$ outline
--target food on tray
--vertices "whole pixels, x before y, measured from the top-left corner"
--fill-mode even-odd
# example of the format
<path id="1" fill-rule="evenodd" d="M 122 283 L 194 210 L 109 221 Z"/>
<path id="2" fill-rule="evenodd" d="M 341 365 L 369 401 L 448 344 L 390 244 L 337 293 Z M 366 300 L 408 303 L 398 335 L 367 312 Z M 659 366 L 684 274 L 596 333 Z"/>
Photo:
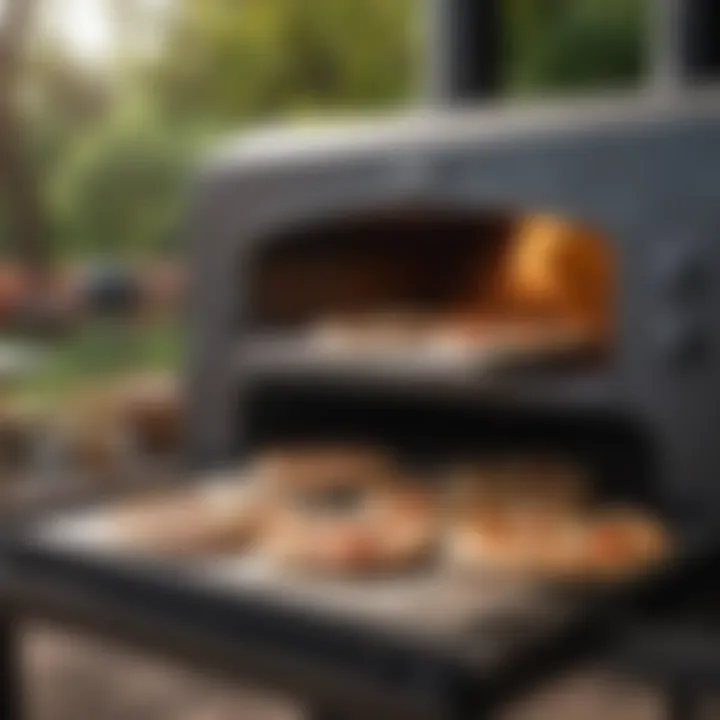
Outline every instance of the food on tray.
<path id="1" fill-rule="evenodd" d="M 588 480 L 579 469 L 567 463 L 550 459 L 528 457 L 460 468 L 450 479 L 453 489 L 452 521 L 448 533 L 448 544 L 451 558 L 463 566 L 479 566 L 518 570 L 547 575 L 586 578 L 619 576 L 659 561 L 669 550 L 671 544 L 660 519 L 639 509 L 592 507 Z"/>
<path id="2" fill-rule="evenodd" d="M 576 514 L 584 509 L 589 499 L 589 482 L 585 474 L 579 466 L 551 458 L 538 458 L 530 456 L 506 459 L 498 459 L 481 464 L 465 465 L 454 470 L 449 478 L 458 509 L 473 512 L 523 508 L 545 512 Z"/>
<path id="3" fill-rule="evenodd" d="M 276 491 L 271 497 L 266 525 L 262 532 L 261 546 L 266 555 L 281 564 L 311 571 L 347 574 L 400 569 L 428 558 L 437 539 L 437 510 L 430 497 L 408 481 L 390 459 L 370 451 L 348 448 L 330 448 L 326 450 L 290 452 L 267 463 L 268 478 Z"/>
<path id="4" fill-rule="evenodd" d="M 530 569 L 559 572 L 574 561 L 578 545 L 577 519 L 586 507 L 589 493 L 587 481 L 580 469 L 572 465 L 551 459 L 527 457 L 493 462 L 456 471 L 454 478 L 455 498 L 453 517 L 448 539 L 452 558 L 461 565 L 481 565 L 517 569 Z"/>
<path id="5" fill-rule="evenodd" d="M 591 522 L 587 536 L 587 549 L 588 571 L 601 576 L 622 574 L 635 571 L 650 563 L 661 559 L 670 552 L 670 541 L 667 530 L 657 518 L 640 509 L 619 509 L 601 511 Z"/>
<path id="6" fill-rule="evenodd" d="M 184 426 L 184 409 L 178 381 L 171 375 L 151 374 L 131 379 L 120 387 L 118 393 L 119 413 L 124 424 L 140 449 L 152 452 L 165 453 L 178 450 L 182 441 Z"/>
<path id="7" fill-rule="evenodd" d="M 624 511 L 622 520 L 595 519 L 591 516 L 580 517 L 534 514 L 521 510 L 514 512 L 506 510 L 495 514 L 482 513 L 464 518 L 450 532 L 452 558 L 462 566 L 487 567 L 581 580 L 608 579 L 639 571 L 661 560 L 669 550 L 669 542 L 661 523 L 656 519 L 639 512 Z"/>
<path id="8" fill-rule="evenodd" d="M 252 475 L 275 496 L 282 497 L 289 493 L 306 489 L 333 487 L 339 485 L 368 486 L 387 485 L 400 476 L 400 471 L 391 456 L 379 450 L 362 446 L 343 444 L 309 445 L 277 449 L 261 454 L 253 464 Z"/>
<path id="9" fill-rule="evenodd" d="M 456 475 L 453 520 L 448 531 L 448 545 L 451 559 L 463 567 L 489 567 L 545 575 L 580 579 L 609 578 L 636 571 L 661 559 L 669 551 L 669 540 L 660 519 L 636 509 L 590 509 L 587 486 L 582 475 L 567 465 L 529 460 L 465 470 Z"/>
<path id="10" fill-rule="evenodd" d="M 129 545 L 156 553 L 171 554 L 190 554 L 240 551 L 256 534 L 263 516 L 261 499 L 253 485 L 238 477 L 224 483 L 207 482 L 195 487 L 141 499 L 119 510 L 114 517 L 115 527 Z"/>
<path id="11" fill-rule="evenodd" d="M 647 568 L 667 555 L 672 543 L 660 519 L 640 509 L 592 505 L 588 478 L 580 468 L 564 460 L 539 456 L 500 458 L 455 469 L 445 480 L 447 504 L 403 470 L 391 455 L 364 446 L 329 444 L 280 448 L 259 455 L 242 474 L 233 473 L 203 482 L 200 486 L 132 503 L 115 515 L 116 527 L 132 546 L 155 552 L 184 554 L 254 552 L 282 568 L 343 577 L 404 570 L 442 557 L 437 551 L 443 543 L 448 552 L 443 557 L 460 568 L 511 571 L 550 579 L 611 580 Z"/>
<path id="12" fill-rule="evenodd" d="M 489 513 L 469 514 L 450 530 L 449 539 L 452 560 L 462 567 L 480 567 L 552 575 L 564 575 L 575 572 L 582 560 L 583 535 L 581 523 L 568 516 L 540 512 L 519 508 L 515 511 L 507 509 Z"/>
<path id="13" fill-rule="evenodd" d="M 403 569 L 429 557 L 437 539 L 437 527 L 430 499 L 399 488 L 343 490 L 329 488 L 301 493 L 271 511 L 268 525 L 264 533 L 264 549 L 269 557 L 286 565 L 312 571 L 348 574 Z"/>

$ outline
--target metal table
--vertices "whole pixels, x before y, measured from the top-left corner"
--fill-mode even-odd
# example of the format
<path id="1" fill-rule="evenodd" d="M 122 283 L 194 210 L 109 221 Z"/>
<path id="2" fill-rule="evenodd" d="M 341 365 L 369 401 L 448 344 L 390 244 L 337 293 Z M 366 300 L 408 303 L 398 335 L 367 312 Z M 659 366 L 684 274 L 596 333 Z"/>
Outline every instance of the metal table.
<path id="1" fill-rule="evenodd" d="M 573 591 L 499 586 L 490 582 L 458 588 L 470 596 L 484 588 L 494 588 L 488 611 L 474 613 L 460 592 L 453 601 L 446 582 L 433 585 L 418 574 L 404 589 L 385 579 L 369 586 L 318 585 L 268 575 L 251 562 L 232 561 L 191 563 L 138 557 L 88 540 L 86 529 L 70 538 L 67 522 L 48 519 L 12 533 L 3 542 L 4 576 L 1 591 L 5 611 L 2 635 L 2 716 L 9 719 L 22 717 L 17 626 L 26 617 L 43 617 L 126 641 L 143 649 L 186 661 L 203 669 L 246 680 L 283 692 L 318 710 L 321 717 L 407 718 L 414 720 L 460 719 L 486 717 L 573 663 L 607 651 L 634 611 L 691 586 L 692 578 L 707 571 L 711 556 L 707 538 L 688 549 L 687 557 L 635 582 Z"/>

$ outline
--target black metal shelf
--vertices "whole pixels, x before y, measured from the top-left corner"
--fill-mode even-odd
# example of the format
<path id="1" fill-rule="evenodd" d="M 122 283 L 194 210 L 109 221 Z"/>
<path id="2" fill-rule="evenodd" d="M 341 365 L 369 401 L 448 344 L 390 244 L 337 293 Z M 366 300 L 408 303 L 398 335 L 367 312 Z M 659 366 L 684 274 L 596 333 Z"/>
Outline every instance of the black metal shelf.
<path id="1" fill-rule="evenodd" d="M 542 363 L 511 368 L 481 369 L 470 359 L 462 360 L 414 358 L 410 355 L 381 358 L 324 355 L 308 350 L 306 344 L 290 342 L 257 343 L 248 340 L 238 352 L 236 364 L 238 375 L 248 381 L 297 387 L 341 390 L 350 393 L 381 393 L 390 398 L 420 399 L 471 406 L 499 406 L 526 410 L 583 412 L 620 414 L 629 411 L 618 380 L 611 371 L 584 362 Z"/>

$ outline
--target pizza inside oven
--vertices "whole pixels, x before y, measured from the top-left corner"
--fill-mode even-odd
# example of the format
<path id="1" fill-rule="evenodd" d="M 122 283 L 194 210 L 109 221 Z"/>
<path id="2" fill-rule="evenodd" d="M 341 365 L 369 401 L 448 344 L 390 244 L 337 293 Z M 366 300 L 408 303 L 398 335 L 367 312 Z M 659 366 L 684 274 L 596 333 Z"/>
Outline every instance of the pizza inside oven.
<path id="1" fill-rule="evenodd" d="M 611 259 L 604 238 L 552 215 L 533 215 L 512 220 L 485 220 L 407 214 L 395 217 L 346 223 L 341 229 L 313 230 L 310 244 L 297 243 L 284 253 L 280 250 L 259 261 L 253 273 L 252 293 L 258 327 L 267 329 L 294 327 L 305 344 L 325 359 L 364 358 L 410 355 L 417 358 L 471 361 L 482 367 L 536 358 L 603 356 L 611 331 Z M 347 235 L 345 244 L 337 235 Z"/>

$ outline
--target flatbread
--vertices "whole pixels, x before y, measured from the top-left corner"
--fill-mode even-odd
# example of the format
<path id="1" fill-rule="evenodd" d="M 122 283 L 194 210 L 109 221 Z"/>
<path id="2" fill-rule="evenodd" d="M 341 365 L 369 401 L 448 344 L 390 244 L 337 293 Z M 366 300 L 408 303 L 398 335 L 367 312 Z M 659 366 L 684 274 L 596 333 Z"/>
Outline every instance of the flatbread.
<path id="1" fill-rule="evenodd" d="M 127 546 L 154 554 L 181 555 L 226 552 L 238 552 L 244 550 L 257 534 L 263 519 L 263 504 L 257 488 L 246 481 L 239 480 L 225 485 L 207 483 L 198 487 L 138 500 L 116 512 L 113 518 L 116 534 L 120 535 Z"/>
<path id="2" fill-rule="evenodd" d="M 287 568 L 308 572 L 338 575 L 353 575 L 403 570 L 414 566 L 430 558 L 439 538 L 439 526 L 435 507 L 428 496 L 413 490 L 368 488 L 364 496 L 357 496 L 352 507 L 323 509 L 299 502 L 286 504 L 273 512 L 261 546 L 267 557 Z"/>

